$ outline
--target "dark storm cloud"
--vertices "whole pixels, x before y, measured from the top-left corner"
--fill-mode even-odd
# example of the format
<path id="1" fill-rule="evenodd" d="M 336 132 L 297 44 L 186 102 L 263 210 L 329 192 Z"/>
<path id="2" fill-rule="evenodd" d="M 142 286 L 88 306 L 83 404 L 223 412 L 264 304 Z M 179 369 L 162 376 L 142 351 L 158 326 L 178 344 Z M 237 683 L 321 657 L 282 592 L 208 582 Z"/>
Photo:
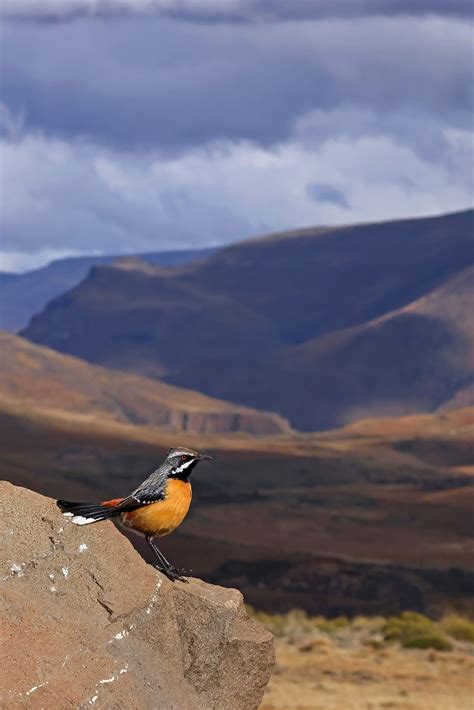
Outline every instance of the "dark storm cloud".
<path id="1" fill-rule="evenodd" d="M 299 226 L 386 219 L 462 209 L 471 204 L 472 168 L 472 33 L 468 3 L 324 1 L 190 0 L 88 0 L 87 7 L 80 0 L 3 0 L 3 12 L 21 14 L 25 21 L 5 20 L 2 31 L 2 103 L 0 107 L 0 135 L 2 139 L 2 254 L 6 268 L 24 268 L 67 253 L 147 251 L 226 242 L 253 235 Z"/>
<path id="2" fill-rule="evenodd" d="M 373 15 L 393 16 L 406 14 L 415 15 L 438 14 L 448 16 L 471 16 L 473 9 L 470 0 L 94 0 L 86 2 L 78 0 L 4 0 L 2 10 L 5 16 L 18 19 L 34 18 L 55 21 L 63 21 L 80 17 L 104 17 L 140 13 L 165 15 L 189 21 L 213 23 L 220 22 L 249 22 L 267 19 L 283 20 L 292 19 L 311 19 L 353 17 Z"/>
<path id="3" fill-rule="evenodd" d="M 26 130 L 40 130 L 49 135 L 86 139 L 126 149 L 151 148 L 178 150 L 218 140 L 252 140 L 265 146 L 286 140 L 297 118 L 314 110 L 368 108 L 376 113 L 378 122 L 403 135 L 407 126 L 396 126 L 395 115 L 434 115 L 439 123 L 461 127 L 469 125 L 471 108 L 470 77 L 471 43 L 466 23 L 376 18 L 366 20 L 225 26 L 196 25 L 155 18 L 134 18 L 107 20 L 88 19 L 64 25 L 46 25 L 6 23 L 3 33 L 3 100 L 12 114 L 21 115 Z M 342 132 L 352 129 L 341 125 Z"/>

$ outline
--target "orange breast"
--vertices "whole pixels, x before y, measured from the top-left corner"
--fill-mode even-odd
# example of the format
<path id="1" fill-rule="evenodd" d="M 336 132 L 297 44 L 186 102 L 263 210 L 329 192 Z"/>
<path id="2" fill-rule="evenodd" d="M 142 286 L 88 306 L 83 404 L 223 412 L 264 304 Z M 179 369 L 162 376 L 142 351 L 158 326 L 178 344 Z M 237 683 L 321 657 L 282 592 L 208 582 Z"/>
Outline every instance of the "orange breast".
<path id="1" fill-rule="evenodd" d="M 122 520 L 123 524 L 141 532 L 146 535 L 161 536 L 167 535 L 178 527 L 187 515 L 192 500 L 192 492 L 190 483 L 175 479 L 168 480 L 165 498 L 158 502 L 146 505 L 134 511 L 122 514 Z"/>

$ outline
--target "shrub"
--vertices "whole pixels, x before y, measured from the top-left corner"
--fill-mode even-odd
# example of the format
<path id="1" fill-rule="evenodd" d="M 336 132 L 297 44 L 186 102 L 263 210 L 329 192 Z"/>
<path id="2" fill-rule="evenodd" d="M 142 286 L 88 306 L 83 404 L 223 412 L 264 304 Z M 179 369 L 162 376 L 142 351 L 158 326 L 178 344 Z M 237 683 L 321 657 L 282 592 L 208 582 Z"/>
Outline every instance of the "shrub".
<path id="1" fill-rule="evenodd" d="M 291 611 L 286 614 L 272 614 L 261 611 L 255 611 L 251 606 L 247 605 L 247 610 L 250 615 L 261 623 L 277 637 L 281 637 L 285 636 L 294 637 L 311 631 L 315 628 L 313 620 L 310 619 L 305 611 L 297 609 Z"/>
<path id="2" fill-rule="evenodd" d="M 386 622 L 386 618 L 382 616 L 365 617 L 359 615 L 353 619 L 351 624 L 354 630 L 365 632 L 373 632 L 380 631 Z"/>
<path id="3" fill-rule="evenodd" d="M 348 627 L 350 623 L 346 616 L 341 616 L 330 619 L 320 616 L 314 618 L 313 622 L 315 627 L 324 632 L 331 634 Z"/>
<path id="4" fill-rule="evenodd" d="M 417 648 L 424 649 L 431 648 L 442 651 L 448 651 L 452 649 L 452 645 L 448 639 L 441 633 L 435 623 L 423 615 L 413 612 L 403 612 L 400 617 L 392 617 L 388 619 L 382 630 L 383 635 L 385 640 L 391 642 L 399 642 L 403 648 Z"/>
<path id="5" fill-rule="evenodd" d="M 285 614 L 273 614 L 253 609 L 250 605 L 246 605 L 247 611 L 249 615 L 257 620 L 261 623 L 277 637 L 288 637 L 293 638 L 319 630 L 328 634 L 332 634 L 350 625 L 349 620 L 345 616 L 340 616 L 332 619 L 328 619 L 322 616 L 310 617 L 304 610 L 298 609 L 291 610 Z"/>
<path id="6" fill-rule="evenodd" d="M 450 651 L 453 647 L 450 641 L 438 632 L 431 634 L 425 634 L 415 635 L 410 638 L 404 639 L 402 643 L 402 647 L 409 649 L 433 649 L 441 651 Z"/>
<path id="7" fill-rule="evenodd" d="M 455 614 L 451 614 L 444 617 L 441 621 L 441 625 L 443 629 L 448 635 L 457 640 L 474 643 L 474 622 Z"/>
<path id="8" fill-rule="evenodd" d="M 440 623 L 436 623 L 424 615 L 414 612 L 403 612 L 399 617 L 357 617 L 351 622 L 344 616 L 329 619 L 322 616 L 310 617 L 305 611 L 296 609 L 284 614 L 273 614 L 255 610 L 247 604 L 248 613 L 263 624 L 276 636 L 294 642 L 309 634 L 319 631 L 329 635 L 335 635 L 342 630 L 353 629 L 365 645 L 380 648 L 387 642 L 396 642 L 406 649 L 432 649 L 440 651 L 448 651 L 452 649 L 452 644 L 445 634 L 454 639 L 474 643 L 474 622 L 454 614 L 444 617 Z"/>

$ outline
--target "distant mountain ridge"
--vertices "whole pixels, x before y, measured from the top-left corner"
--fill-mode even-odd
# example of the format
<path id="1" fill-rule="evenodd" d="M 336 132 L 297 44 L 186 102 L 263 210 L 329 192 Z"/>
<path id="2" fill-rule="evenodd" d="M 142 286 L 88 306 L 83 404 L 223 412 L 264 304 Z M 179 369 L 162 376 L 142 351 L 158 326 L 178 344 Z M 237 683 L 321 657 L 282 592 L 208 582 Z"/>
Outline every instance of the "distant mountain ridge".
<path id="1" fill-rule="evenodd" d="M 41 311 L 51 299 L 71 289 L 87 276 L 89 269 L 95 265 L 112 263 L 128 256 L 116 255 L 98 255 L 96 256 L 72 257 L 56 260 L 43 267 L 20 274 L 0 273 L 0 329 L 16 332 L 27 325 L 33 314 Z M 138 255 L 140 258 L 148 263 L 169 267 L 186 263 L 193 260 L 203 258 L 213 253 L 217 248 L 203 248 L 192 250 L 179 250 L 163 252 L 152 252 Z"/>
<path id="2" fill-rule="evenodd" d="M 297 428 L 309 430 L 340 426 L 361 417 L 398 415 L 437 409 L 471 385 L 474 371 L 474 284 L 474 209 L 450 215 L 334 228 L 298 230 L 232 245 L 200 261 L 167 270 L 102 266 L 93 268 L 83 283 L 49 304 L 24 331 L 26 338 L 104 365 L 156 377 L 224 399 L 281 413 Z"/>

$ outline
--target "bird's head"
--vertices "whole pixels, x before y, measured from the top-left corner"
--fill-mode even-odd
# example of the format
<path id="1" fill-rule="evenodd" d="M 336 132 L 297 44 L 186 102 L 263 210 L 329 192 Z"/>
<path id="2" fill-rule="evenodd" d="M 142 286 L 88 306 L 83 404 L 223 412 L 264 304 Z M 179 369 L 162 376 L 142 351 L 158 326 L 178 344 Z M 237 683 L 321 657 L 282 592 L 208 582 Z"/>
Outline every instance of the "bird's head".
<path id="1" fill-rule="evenodd" d="M 169 467 L 168 477 L 177 478 L 183 480 L 187 480 L 192 471 L 199 461 L 212 459 L 211 457 L 183 447 L 169 449 L 166 456 L 166 462 Z"/>

